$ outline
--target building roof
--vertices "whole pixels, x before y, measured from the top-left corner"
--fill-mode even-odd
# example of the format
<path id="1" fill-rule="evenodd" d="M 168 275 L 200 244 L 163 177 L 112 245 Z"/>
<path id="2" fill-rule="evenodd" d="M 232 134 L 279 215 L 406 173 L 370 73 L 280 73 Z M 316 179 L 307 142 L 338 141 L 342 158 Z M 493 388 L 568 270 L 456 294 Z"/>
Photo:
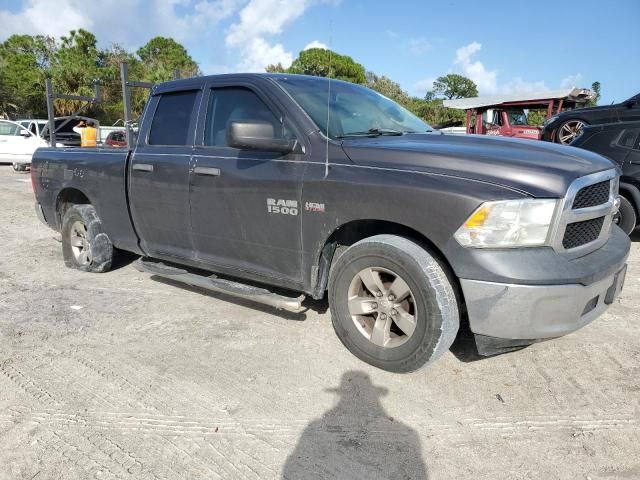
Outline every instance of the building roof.
<path id="1" fill-rule="evenodd" d="M 449 100 L 444 100 L 443 104 L 445 107 L 464 110 L 476 108 L 502 105 L 523 102 L 534 102 L 538 101 L 542 102 L 554 99 L 563 99 L 567 101 L 578 103 L 584 103 L 595 97 L 595 93 L 588 89 L 578 88 L 568 88 L 559 90 L 535 92 L 516 95 L 503 95 L 480 97 L 473 97 Z"/>

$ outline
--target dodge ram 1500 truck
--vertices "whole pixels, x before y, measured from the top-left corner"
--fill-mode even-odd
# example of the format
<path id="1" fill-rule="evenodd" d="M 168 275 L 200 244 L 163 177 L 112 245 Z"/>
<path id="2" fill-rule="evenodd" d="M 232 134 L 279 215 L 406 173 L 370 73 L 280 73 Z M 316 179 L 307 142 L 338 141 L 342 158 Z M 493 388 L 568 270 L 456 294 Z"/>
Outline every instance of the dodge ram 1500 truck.
<path id="1" fill-rule="evenodd" d="M 630 242 L 627 236 L 612 222 L 618 191 L 618 170 L 603 156 L 571 147 L 502 138 L 442 135 L 396 103 L 364 87 L 325 78 L 269 74 L 236 74 L 177 80 L 153 87 L 133 150 L 45 148 L 36 151 L 31 170 L 39 218 L 61 233 L 64 261 L 70 267 L 90 272 L 108 271 L 117 248 L 140 255 L 139 268 L 164 277 L 291 310 L 302 309 L 300 292 L 319 300 L 327 293 L 334 329 L 345 346 L 360 359 L 388 371 L 408 372 L 437 359 L 454 342 L 462 318 L 467 319 L 481 355 L 566 334 L 596 319 L 615 299 L 623 285 Z"/>

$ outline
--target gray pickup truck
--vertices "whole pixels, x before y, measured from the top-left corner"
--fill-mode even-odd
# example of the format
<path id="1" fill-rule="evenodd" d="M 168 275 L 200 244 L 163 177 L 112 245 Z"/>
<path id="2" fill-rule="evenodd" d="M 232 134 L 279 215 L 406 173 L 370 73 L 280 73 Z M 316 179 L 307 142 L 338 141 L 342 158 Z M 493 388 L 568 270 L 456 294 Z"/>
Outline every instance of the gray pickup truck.
<path id="1" fill-rule="evenodd" d="M 301 292 L 317 300 L 328 294 L 334 328 L 343 344 L 360 359 L 388 371 L 408 372 L 434 360 L 450 348 L 462 322 L 467 320 L 481 354 L 489 354 L 573 332 L 599 316 L 615 299 L 623 285 L 630 241 L 611 220 L 616 210 L 619 171 L 605 158 L 587 151 L 539 142 L 474 136 L 444 136 L 394 102 L 366 88 L 344 82 L 304 76 L 265 74 L 235 74 L 178 80 L 155 86 L 145 110 L 134 149 L 40 148 L 34 155 L 31 172 L 40 220 L 61 233 L 65 265 L 89 272 L 106 272 L 119 248 L 140 255 L 139 268 L 160 276 L 295 311 L 303 308 Z"/>

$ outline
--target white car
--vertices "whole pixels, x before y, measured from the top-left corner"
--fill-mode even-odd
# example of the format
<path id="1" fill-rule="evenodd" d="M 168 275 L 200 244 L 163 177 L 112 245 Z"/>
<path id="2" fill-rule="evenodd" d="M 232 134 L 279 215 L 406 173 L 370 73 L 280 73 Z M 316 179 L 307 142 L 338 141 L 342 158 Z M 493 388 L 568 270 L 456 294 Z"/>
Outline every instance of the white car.
<path id="1" fill-rule="evenodd" d="M 47 142 L 39 135 L 30 132 L 27 128 L 23 127 L 20 123 L 6 120 L 0 120 L 0 163 L 11 163 L 15 171 L 24 171 L 31 162 L 32 156 L 37 148 L 47 146 Z"/>
<path id="2" fill-rule="evenodd" d="M 28 130 L 33 134 L 42 137 L 43 131 L 48 121 L 47 119 L 19 119 L 14 121 L 19 124 L 23 127 Z"/>

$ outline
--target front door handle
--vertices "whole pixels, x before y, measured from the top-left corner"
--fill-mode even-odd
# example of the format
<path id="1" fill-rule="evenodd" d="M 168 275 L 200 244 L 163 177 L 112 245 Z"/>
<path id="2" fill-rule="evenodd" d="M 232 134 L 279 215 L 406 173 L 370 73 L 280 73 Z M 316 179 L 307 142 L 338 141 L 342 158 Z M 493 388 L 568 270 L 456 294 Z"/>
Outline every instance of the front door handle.
<path id="1" fill-rule="evenodd" d="M 198 175 L 216 176 L 220 176 L 221 172 L 219 168 L 213 167 L 207 167 L 201 166 L 199 167 L 195 167 L 194 169 L 194 173 Z"/>
<path id="2" fill-rule="evenodd" d="M 149 164 L 140 163 L 136 163 L 132 165 L 133 170 L 147 172 L 153 172 L 154 168 L 153 165 Z"/>

